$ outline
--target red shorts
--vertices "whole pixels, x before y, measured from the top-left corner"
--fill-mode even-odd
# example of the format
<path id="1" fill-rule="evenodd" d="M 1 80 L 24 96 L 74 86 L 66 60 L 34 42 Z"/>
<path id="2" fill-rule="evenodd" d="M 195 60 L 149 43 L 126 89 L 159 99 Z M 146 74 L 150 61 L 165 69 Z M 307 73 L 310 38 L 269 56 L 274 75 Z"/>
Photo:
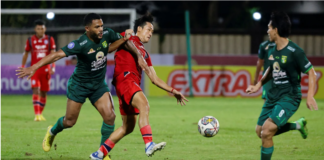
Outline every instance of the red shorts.
<path id="1" fill-rule="evenodd" d="M 116 91 L 119 101 L 119 107 L 121 115 L 130 115 L 139 114 L 139 110 L 131 105 L 131 104 L 133 97 L 137 92 L 142 91 L 142 90 L 140 87 L 140 80 L 134 73 L 128 72 L 124 72 L 124 74 L 121 74 L 114 79 L 115 83 Z"/>
<path id="2" fill-rule="evenodd" d="M 40 88 L 41 91 L 45 91 L 46 92 L 50 91 L 50 80 L 51 76 L 49 72 L 49 71 L 47 72 L 36 72 L 31 78 L 31 87 L 34 88 Z"/>

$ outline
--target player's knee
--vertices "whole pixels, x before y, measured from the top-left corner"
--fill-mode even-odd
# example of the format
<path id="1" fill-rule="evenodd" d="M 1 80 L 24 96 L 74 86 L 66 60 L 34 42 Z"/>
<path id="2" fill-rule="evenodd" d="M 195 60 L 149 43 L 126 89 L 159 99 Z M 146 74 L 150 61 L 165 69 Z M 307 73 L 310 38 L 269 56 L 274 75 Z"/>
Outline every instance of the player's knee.
<path id="1" fill-rule="evenodd" d="M 272 137 L 273 135 L 269 129 L 268 128 L 264 128 L 263 126 L 261 133 L 260 132 L 261 137 L 259 138 L 267 139 Z"/>
<path id="2" fill-rule="evenodd" d="M 114 112 L 110 112 L 107 116 L 105 116 L 104 120 L 106 124 L 111 125 L 113 125 L 115 120 L 116 116 Z"/>
<path id="3" fill-rule="evenodd" d="M 257 129 L 256 128 L 256 133 L 259 138 L 261 138 L 261 131 Z"/>
<path id="4" fill-rule="evenodd" d="M 134 127 L 130 126 L 129 126 L 127 127 L 126 128 L 125 135 L 132 133 L 134 131 Z"/>

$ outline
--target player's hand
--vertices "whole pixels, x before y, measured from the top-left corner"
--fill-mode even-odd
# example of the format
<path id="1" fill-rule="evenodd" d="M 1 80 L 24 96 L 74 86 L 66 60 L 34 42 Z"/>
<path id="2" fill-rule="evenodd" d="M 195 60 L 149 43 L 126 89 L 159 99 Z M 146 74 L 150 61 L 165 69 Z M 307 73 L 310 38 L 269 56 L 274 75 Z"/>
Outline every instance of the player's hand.
<path id="1" fill-rule="evenodd" d="M 246 89 L 246 93 L 250 94 L 254 93 L 258 91 L 260 87 L 257 85 L 248 85 L 250 86 Z"/>
<path id="2" fill-rule="evenodd" d="M 253 83 L 253 85 L 256 85 L 258 83 L 258 79 L 255 79 Z"/>
<path id="3" fill-rule="evenodd" d="M 176 90 L 173 90 L 174 97 L 177 99 L 177 103 L 178 105 L 180 101 L 181 106 L 183 105 L 187 105 L 185 103 L 185 101 L 189 102 L 182 94 L 182 93 Z"/>
<path id="4" fill-rule="evenodd" d="M 124 40 L 128 40 L 131 36 L 133 34 L 133 30 L 131 29 L 127 29 L 125 32 Z"/>
<path id="5" fill-rule="evenodd" d="M 315 99 L 313 98 L 315 97 L 310 97 L 312 96 L 308 97 L 307 96 L 307 100 L 306 104 L 308 109 L 312 110 L 315 109 L 313 110 L 318 110 L 318 107 Z"/>
<path id="6" fill-rule="evenodd" d="M 33 76 L 36 70 L 35 70 L 33 66 L 27 68 L 17 67 L 19 68 L 15 71 L 18 72 L 15 74 L 19 77 L 17 78 L 22 78 L 27 77 L 28 80 Z"/>
<path id="7" fill-rule="evenodd" d="M 144 56 L 138 56 L 138 63 L 140 67 L 141 67 L 144 72 L 145 70 L 149 72 L 150 71 L 148 66 L 144 58 L 142 57 Z"/>
<path id="8" fill-rule="evenodd" d="M 55 68 L 51 68 L 50 71 L 50 75 L 53 75 L 55 72 Z"/>

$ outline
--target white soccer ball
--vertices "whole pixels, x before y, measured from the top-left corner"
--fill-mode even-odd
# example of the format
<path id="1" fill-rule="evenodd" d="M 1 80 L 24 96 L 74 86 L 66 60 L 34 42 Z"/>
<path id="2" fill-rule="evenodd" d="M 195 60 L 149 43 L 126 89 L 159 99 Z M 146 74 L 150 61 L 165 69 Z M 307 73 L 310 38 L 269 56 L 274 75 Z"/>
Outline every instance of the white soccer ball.
<path id="1" fill-rule="evenodd" d="M 198 129 L 199 133 L 205 137 L 212 137 L 216 135 L 218 133 L 219 129 L 219 124 L 218 120 L 215 117 L 211 116 L 206 116 L 202 118 L 198 121 Z"/>

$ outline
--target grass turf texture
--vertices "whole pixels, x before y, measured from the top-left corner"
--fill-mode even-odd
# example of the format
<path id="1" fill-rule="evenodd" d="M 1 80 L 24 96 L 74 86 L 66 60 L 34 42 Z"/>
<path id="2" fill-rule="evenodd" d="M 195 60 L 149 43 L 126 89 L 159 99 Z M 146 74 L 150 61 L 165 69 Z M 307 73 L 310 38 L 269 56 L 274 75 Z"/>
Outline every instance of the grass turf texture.
<path id="1" fill-rule="evenodd" d="M 113 160 L 143 160 L 147 159 L 154 160 L 214 160 L 259 159 L 260 153 L 261 140 L 255 134 L 255 127 L 263 102 L 261 99 L 225 98 L 189 98 L 190 102 L 185 106 L 176 105 L 176 99 L 168 97 L 162 98 L 152 97 L 148 97 L 151 106 L 150 113 L 150 122 L 152 129 L 154 142 L 166 141 L 167 145 L 165 149 L 156 153 L 152 158 L 147 158 L 144 152 L 144 144 L 137 124 L 133 132 L 118 143 L 112 151 L 111 154 Z M 1 116 L 2 120 L 1 133 L 1 159 L 31 159 L 36 160 L 45 159 L 60 160 L 64 159 L 77 160 L 87 159 L 90 154 L 98 149 L 101 136 L 100 131 L 102 119 L 98 112 L 91 105 L 89 100 L 84 104 L 77 122 L 73 128 L 65 130 L 57 135 L 53 144 L 51 151 L 45 153 L 42 149 L 42 141 L 46 132 L 46 128 L 50 125 L 54 125 L 58 118 L 65 114 L 66 106 L 66 96 L 48 96 L 46 108 L 43 114 L 48 121 L 42 122 L 33 122 L 34 114 L 30 95 L 26 96 L 10 95 L 1 95 Z M 324 128 L 322 124 L 324 109 L 324 100 L 317 100 L 319 111 L 309 111 L 306 107 L 305 100 L 303 100 L 298 111 L 290 120 L 296 120 L 304 115 L 308 121 L 309 137 L 305 140 L 301 138 L 299 131 L 290 131 L 274 138 L 275 147 L 273 155 L 273 159 L 285 160 L 296 160 L 307 159 L 311 160 L 324 159 L 324 154 L 323 150 L 324 144 Z M 211 115 L 217 118 L 220 123 L 220 131 L 214 138 L 206 138 L 201 136 L 198 132 L 197 127 L 197 123 L 199 119 L 207 115 Z M 116 113 L 116 128 L 121 126 L 121 118 L 118 107 L 118 99 L 114 97 Z"/>

